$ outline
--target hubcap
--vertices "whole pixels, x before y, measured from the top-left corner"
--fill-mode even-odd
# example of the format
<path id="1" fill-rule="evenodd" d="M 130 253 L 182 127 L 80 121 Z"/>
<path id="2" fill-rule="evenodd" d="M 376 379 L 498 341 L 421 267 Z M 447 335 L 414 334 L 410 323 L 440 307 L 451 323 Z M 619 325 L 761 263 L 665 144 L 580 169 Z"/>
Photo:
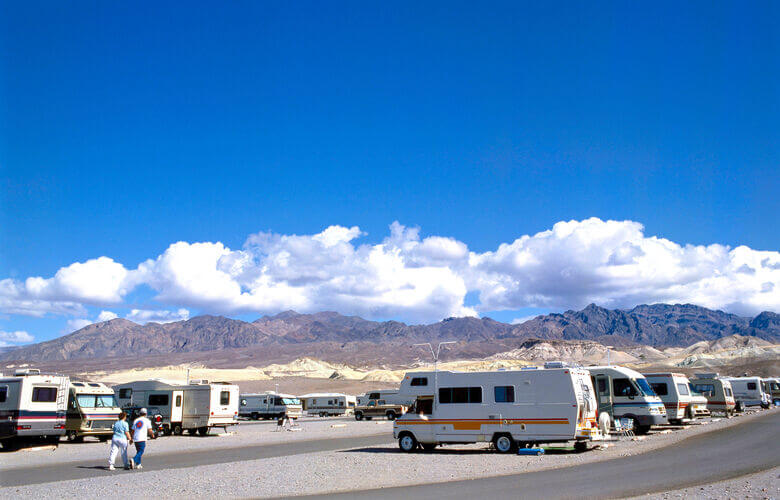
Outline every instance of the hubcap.
<path id="1" fill-rule="evenodd" d="M 409 435 L 405 436 L 401 439 L 401 444 L 404 450 L 411 450 L 413 446 L 413 440 Z"/>
<path id="2" fill-rule="evenodd" d="M 501 436 L 497 441 L 496 446 L 499 451 L 504 452 L 508 452 L 511 447 L 511 442 L 509 438 L 505 436 Z"/>

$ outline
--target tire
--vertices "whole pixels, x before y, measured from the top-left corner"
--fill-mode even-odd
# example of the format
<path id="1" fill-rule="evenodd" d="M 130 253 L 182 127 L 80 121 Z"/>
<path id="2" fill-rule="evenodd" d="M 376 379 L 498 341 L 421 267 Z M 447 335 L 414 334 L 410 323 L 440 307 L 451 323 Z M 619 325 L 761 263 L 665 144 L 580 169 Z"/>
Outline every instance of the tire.
<path id="1" fill-rule="evenodd" d="M 497 452 L 504 454 L 509 453 L 513 451 L 516 445 L 516 444 L 510 434 L 499 434 L 494 437 L 493 442 L 495 448 Z"/>
<path id="2" fill-rule="evenodd" d="M 429 453 L 433 451 L 434 451 L 438 444 L 434 443 L 420 443 L 420 445 L 425 452 Z"/>
<path id="3" fill-rule="evenodd" d="M 690 420 L 694 420 L 696 418 L 695 417 L 692 406 L 690 404 L 686 410 L 686 418 Z"/>
<path id="4" fill-rule="evenodd" d="M 98 440 L 103 443 L 108 441 L 111 436 L 105 435 L 100 435 L 99 437 L 98 435 Z"/>
<path id="5" fill-rule="evenodd" d="M 197 428 L 191 428 L 186 430 L 190 436 L 195 436 L 198 430 Z"/>
<path id="6" fill-rule="evenodd" d="M 408 432 L 403 432 L 399 437 L 399 448 L 406 453 L 410 453 L 415 451 L 418 447 L 418 443 L 414 435 Z"/>
<path id="7" fill-rule="evenodd" d="M 363 413 L 358 411 L 359 412 L 355 412 L 355 419 L 356 421 L 360 421 L 363 420 Z"/>
<path id="8" fill-rule="evenodd" d="M 588 449 L 587 443 L 584 441 L 576 441 L 574 445 L 574 450 L 575 452 L 580 453 L 587 451 Z"/>
<path id="9" fill-rule="evenodd" d="M 369 421 L 372 420 L 373 417 L 365 417 L 365 419 Z"/>
<path id="10" fill-rule="evenodd" d="M 200 427 L 199 429 L 198 427 L 198 432 L 200 435 L 201 436 L 205 436 L 209 434 L 209 430 L 211 430 L 207 427 Z"/>
<path id="11" fill-rule="evenodd" d="M 388 420 L 392 421 L 396 419 L 396 413 L 393 411 L 391 410 L 387 412 L 386 415 L 387 420 Z"/>
<path id="12" fill-rule="evenodd" d="M 175 424 L 172 430 L 172 432 L 173 434 L 178 436 L 182 435 L 183 431 L 181 425 L 179 424 Z"/>
<path id="13" fill-rule="evenodd" d="M 603 436 L 605 437 L 609 436 L 612 424 L 611 419 L 608 413 L 603 412 L 599 414 L 598 421 L 598 427 Z"/>
<path id="14" fill-rule="evenodd" d="M 320 418 L 323 418 L 328 416 L 327 413 L 323 412 L 320 412 L 319 415 Z"/>
<path id="15" fill-rule="evenodd" d="M 76 431 L 75 431 L 70 430 L 66 432 L 66 440 L 69 442 L 76 442 L 78 435 Z"/>
<path id="16" fill-rule="evenodd" d="M 256 421 L 260 419 L 260 417 L 258 413 L 252 413 L 251 415 L 251 419 Z"/>
<path id="17" fill-rule="evenodd" d="M 646 435 L 649 431 L 651 427 L 650 425 L 640 425 L 639 421 L 634 417 L 631 417 L 631 418 L 633 422 L 633 428 L 635 435 Z"/>

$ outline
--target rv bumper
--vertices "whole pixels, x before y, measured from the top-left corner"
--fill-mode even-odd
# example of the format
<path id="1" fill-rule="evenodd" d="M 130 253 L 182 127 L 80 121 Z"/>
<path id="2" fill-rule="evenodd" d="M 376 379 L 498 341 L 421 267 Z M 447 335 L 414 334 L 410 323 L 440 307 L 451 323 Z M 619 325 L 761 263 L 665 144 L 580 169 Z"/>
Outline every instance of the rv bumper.
<path id="1" fill-rule="evenodd" d="M 635 417 L 640 425 L 644 426 L 661 425 L 666 425 L 668 422 L 666 415 L 640 415 Z"/>

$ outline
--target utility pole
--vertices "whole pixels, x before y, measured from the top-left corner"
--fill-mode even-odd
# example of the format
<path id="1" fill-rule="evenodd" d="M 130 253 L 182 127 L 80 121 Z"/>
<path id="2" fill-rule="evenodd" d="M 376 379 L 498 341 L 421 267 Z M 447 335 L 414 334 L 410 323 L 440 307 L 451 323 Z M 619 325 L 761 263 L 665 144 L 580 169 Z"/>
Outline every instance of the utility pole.
<path id="1" fill-rule="evenodd" d="M 413 346 L 427 346 L 432 354 L 434 362 L 434 409 L 438 404 L 438 374 L 437 367 L 440 354 L 443 345 L 456 344 L 456 341 L 445 341 L 439 343 L 435 352 L 433 348 L 432 344 L 428 342 L 424 343 L 413 344 Z"/>
<path id="2" fill-rule="evenodd" d="M 605 346 L 605 347 L 607 350 L 607 366 L 611 366 L 610 361 L 610 356 L 611 350 L 615 347 L 613 346 Z"/>

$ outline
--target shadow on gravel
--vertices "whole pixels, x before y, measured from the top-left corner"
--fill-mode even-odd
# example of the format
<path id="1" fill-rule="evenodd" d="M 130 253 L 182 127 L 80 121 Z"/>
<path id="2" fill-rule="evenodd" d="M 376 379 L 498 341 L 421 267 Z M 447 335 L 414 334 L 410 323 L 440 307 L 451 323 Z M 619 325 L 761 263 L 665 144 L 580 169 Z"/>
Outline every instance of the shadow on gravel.
<path id="1" fill-rule="evenodd" d="M 75 468 L 81 469 L 100 470 L 108 471 L 108 467 L 106 466 L 78 466 Z"/>
<path id="2" fill-rule="evenodd" d="M 490 453 L 492 452 L 487 448 L 471 450 L 439 447 L 430 452 L 426 452 L 419 450 L 414 453 L 422 454 L 461 455 L 470 455 Z M 387 454 L 405 454 L 396 447 L 389 448 L 375 447 L 368 447 L 366 448 L 360 448 L 345 450 L 340 450 L 339 453 L 364 453 Z"/>

